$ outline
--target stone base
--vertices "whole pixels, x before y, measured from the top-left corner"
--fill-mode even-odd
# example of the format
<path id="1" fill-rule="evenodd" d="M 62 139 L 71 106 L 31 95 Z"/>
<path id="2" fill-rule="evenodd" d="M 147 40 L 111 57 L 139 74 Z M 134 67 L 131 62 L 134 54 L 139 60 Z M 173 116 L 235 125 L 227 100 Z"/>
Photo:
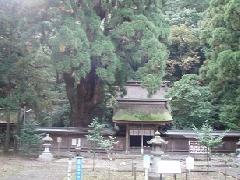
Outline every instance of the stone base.
<path id="1" fill-rule="evenodd" d="M 240 159 L 240 149 L 236 149 L 236 154 L 238 159 Z"/>
<path id="2" fill-rule="evenodd" d="M 53 159 L 53 155 L 50 153 L 43 152 L 39 157 L 38 160 L 43 161 L 52 161 Z"/>
<path id="3" fill-rule="evenodd" d="M 149 172 L 149 174 L 148 179 L 151 180 L 160 180 L 160 174 L 156 173 Z M 164 175 L 162 175 L 162 180 L 165 180 Z"/>

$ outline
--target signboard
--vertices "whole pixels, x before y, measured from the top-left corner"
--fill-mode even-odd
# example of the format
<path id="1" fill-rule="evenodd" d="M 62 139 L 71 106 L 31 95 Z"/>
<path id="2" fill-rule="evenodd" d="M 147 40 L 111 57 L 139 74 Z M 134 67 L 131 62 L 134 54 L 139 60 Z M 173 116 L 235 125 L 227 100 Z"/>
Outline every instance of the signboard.
<path id="1" fill-rule="evenodd" d="M 61 143 L 62 142 L 62 138 L 61 137 L 57 137 L 57 143 Z"/>
<path id="2" fill-rule="evenodd" d="M 194 169 L 194 158 L 189 156 L 186 158 L 186 168 L 187 170 L 191 170 Z"/>
<path id="3" fill-rule="evenodd" d="M 150 167 L 150 159 L 151 159 L 149 155 L 144 155 L 143 158 L 143 165 L 145 169 L 149 169 Z"/>
<path id="4" fill-rule="evenodd" d="M 130 135 L 138 135 L 149 136 L 153 136 L 154 134 L 154 130 L 146 129 L 130 129 Z"/>
<path id="5" fill-rule="evenodd" d="M 72 146 L 76 146 L 77 144 L 77 139 L 72 139 Z"/>
<path id="6" fill-rule="evenodd" d="M 162 160 L 158 162 L 157 167 L 157 172 L 160 174 L 180 174 L 181 172 L 181 170 L 180 161 L 174 161 Z"/>
<path id="7" fill-rule="evenodd" d="M 81 145 L 81 138 L 77 138 L 75 139 L 76 138 L 72 139 L 72 146 L 75 146 L 80 147 Z"/>
<path id="8" fill-rule="evenodd" d="M 81 138 L 78 138 L 77 141 L 77 147 L 80 147 L 81 145 Z"/>
<path id="9" fill-rule="evenodd" d="M 189 152 L 195 154 L 207 154 L 207 147 L 202 145 L 200 145 L 198 141 L 189 141 Z"/>

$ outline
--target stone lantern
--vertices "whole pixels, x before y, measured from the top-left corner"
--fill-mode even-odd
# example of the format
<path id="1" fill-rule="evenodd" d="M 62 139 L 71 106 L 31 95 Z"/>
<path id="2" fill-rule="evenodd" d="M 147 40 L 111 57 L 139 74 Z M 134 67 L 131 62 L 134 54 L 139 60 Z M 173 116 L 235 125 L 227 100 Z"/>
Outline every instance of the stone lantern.
<path id="1" fill-rule="evenodd" d="M 159 156 L 160 154 L 160 156 L 164 154 L 163 147 L 163 145 L 167 144 L 169 142 L 166 141 L 162 138 L 161 137 L 159 132 L 157 131 L 156 130 L 154 138 L 149 141 L 148 140 L 148 144 L 152 144 L 152 149 L 151 154 L 154 155 Z"/>
<path id="2" fill-rule="evenodd" d="M 151 158 L 151 164 L 149 176 L 149 180 L 154 179 L 155 179 L 159 178 L 159 174 L 157 174 L 157 165 L 161 158 L 164 153 L 163 148 L 163 146 L 169 143 L 162 138 L 161 139 L 160 133 L 157 131 L 156 130 L 154 138 L 147 142 L 152 145 Z"/>
<path id="3" fill-rule="evenodd" d="M 236 144 L 236 154 L 238 159 L 240 160 L 240 138 L 239 140 Z"/>
<path id="4" fill-rule="evenodd" d="M 46 134 L 46 136 L 41 140 L 45 143 L 43 143 L 44 150 L 40 156 L 39 155 L 39 160 L 46 161 L 51 161 L 53 158 L 53 156 L 49 149 L 50 149 L 51 145 L 51 144 L 53 140 L 49 135 L 50 134 Z"/>

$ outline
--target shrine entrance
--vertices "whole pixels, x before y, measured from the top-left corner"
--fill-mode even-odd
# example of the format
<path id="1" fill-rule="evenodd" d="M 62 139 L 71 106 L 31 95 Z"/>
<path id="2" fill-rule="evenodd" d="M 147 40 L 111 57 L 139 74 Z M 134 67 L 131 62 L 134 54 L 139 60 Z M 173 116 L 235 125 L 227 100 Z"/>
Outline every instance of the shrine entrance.
<path id="1" fill-rule="evenodd" d="M 150 146 L 147 142 L 152 139 L 153 135 L 154 137 L 155 128 L 153 126 L 133 125 L 129 125 L 129 137 L 125 137 L 128 139 L 129 139 L 129 148 L 132 149 L 141 149 L 141 153 L 143 153 L 144 149 L 150 149 L 151 145 Z"/>
<path id="2" fill-rule="evenodd" d="M 125 151 L 126 153 L 131 152 L 141 152 L 141 154 L 144 154 L 144 150 L 148 150 L 147 151 L 151 150 L 151 145 L 147 143 L 153 138 L 156 131 L 158 131 L 161 126 L 165 125 L 165 124 L 161 122 L 159 123 L 160 122 L 153 123 L 155 122 L 147 123 L 131 122 L 127 122 L 125 123 L 120 123 L 122 124 L 118 127 L 125 131 L 119 131 L 121 134 L 125 136 Z"/>
<path id="3" fill-rule="evenodd" d="M 130 148 L 133 147 L 133 148 L 136 147 L 140 148 L 141 146 L 141 136 L 137 136 L 134 135 L 130 136 Z M 146 142 L 150 141 L 153 137 L 154 136 L 143 136 L 143 146 L 146 147 L 151 147 L 151 145 Z"/>

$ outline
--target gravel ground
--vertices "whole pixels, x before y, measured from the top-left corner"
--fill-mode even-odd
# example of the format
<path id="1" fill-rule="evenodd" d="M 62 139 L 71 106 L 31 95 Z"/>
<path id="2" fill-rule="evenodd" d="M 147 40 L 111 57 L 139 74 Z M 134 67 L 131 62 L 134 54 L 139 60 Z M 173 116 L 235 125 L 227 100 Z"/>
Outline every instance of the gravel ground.
<path id="1" fill-rule="evenodd" d="M 36 160 L 26 159 L 19 157 L 0 157 L 0 179 L 3 180 L 62 180 L 66 175 L 67 164 L 65 163 L 59 163 L 55 162 L 47 163 L 40 162 Z"/>
<path id="2" fill-rule="evenodd" d="M 66 180 L 67 174 L 68 158 L 59 159 L 55 159 L 54 161 L 47 163 L 41 162 L 36 159 L 32 159 L 15 156 L 0 156 L 0 180 Z M 133 160 L 132 160 L 130 156 L 116 159 L 111 162 L 105 159 L 96 159 L 96 172 L 92 172 L 92 158 L 84 158 L 84 180 L 133 180 L 132 172 L 131 172 Z M 191 180 L 225 180 L 224 174 L 225 172 L 229 175 L 235 175 L 235 178 L 230 176 L 226 176 L 227 180 L 233 180 L 240 179 L 240 168 L 233 163 L 233 161 L 229 161 L 227 167 L 225 167 L 225 161 L 219 158 L 215 158 L 211 163 L 209 170 L 213 170 L 217 172 L 205 173 L 207 172 L 191 172 Z M 144 180 L 143 173 L 142 160 L 141 156 L 136 156 L 134 160 L 137 164 L 137 180 Z M 207 170 L 205 161 L 195 161 L 195 170 Z M 185 172 L 184 166 L 185 166 L 182 156 L 177 156 L 173 157 L 171 154 L 172 159 L 182 159 L 182 171 Z M 178 180 L 186 180 L 186 174 L 177 175 Z M 75 168 L 75 162 L 73 159 L 72 173 L 72 177 L 74 176 Z M 172 175 L 170 175 L 165 178 L 165 180 L 172 180 L 174 179 Z"/>

